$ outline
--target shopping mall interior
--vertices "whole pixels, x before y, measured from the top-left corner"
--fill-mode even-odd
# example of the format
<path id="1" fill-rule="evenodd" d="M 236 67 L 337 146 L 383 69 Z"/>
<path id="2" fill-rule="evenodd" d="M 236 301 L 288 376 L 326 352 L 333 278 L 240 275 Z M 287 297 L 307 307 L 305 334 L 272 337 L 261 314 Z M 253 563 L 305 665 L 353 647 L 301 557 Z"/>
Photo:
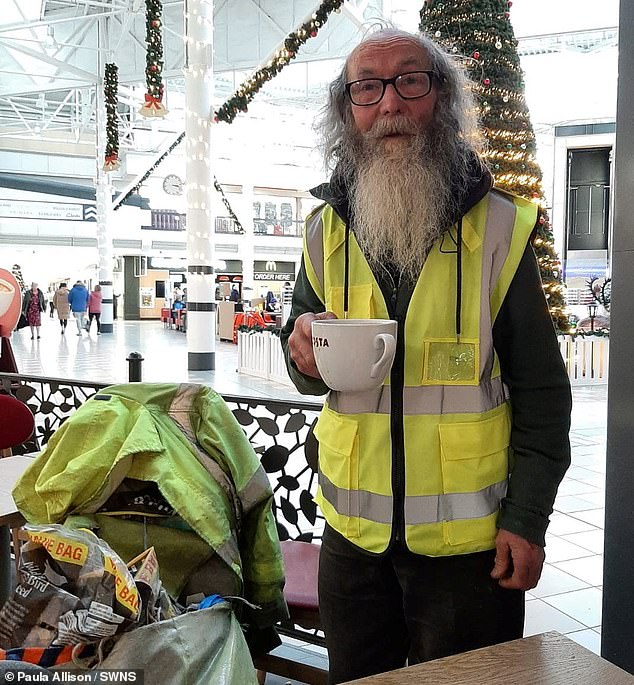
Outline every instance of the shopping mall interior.
<path id="1" fill-rule="evenodd" d="M 15 369 L 0 355 L 0 388 L 25 380 L 45 440 L 86 398 L 108 385 L 135 380 L 160 383 L 200 383 L 222 394 L 236 412 L 252 411 L 265 435 L 250 439 L 263 452 L 301 433 L 287 415 L 316 416 L 325 396 L 302 397 L 288 378 L 276 333 L 290 313 L 290 297 L 300 270 L 306 217 L 321 203 L 309 191 L 327 179 L 315 126 L 332 79 L 338 75 L 346 57 L 367 32 L 389 25 L 415 32 L 423 6 L 440 0 L 348 0 L 321 3 L 310 0 L 5 0 L 0 18 L 0 265 L 28 286 L 37 282 L 48 304 L 37 337 L 26 327 L 8 336 Z M 559 489 L 546 539 L 546 561 L 539 585 L 526 594 L 525 638 L 553 631 L 634 675 L 631 580 L 634 485 L 631 457 L 634 374 L 627 335 L 634 317 L 634 239 L 629 218 L 634 210 L 634 128 L 634 84 L 618 75 L 634 73 L 634 48 L 631 41 L 634 7 L 626 0 L 562 2 L 519 0 L 507 3 L 523 75 L 523 81 L 555 251 L 560 258 L 570 329 L 558 338 L 572 389 L 571 465 Z M 101 281 L 110 307 L 103 331 L 61 328 L 50 304 L 59 285 L 80 280 L 91 290 Z M 266 684 L 322 682 L 329 663 L 323 640 L 291 629 L 277 653 L 309 666 L 316 681 L 270 664 Z M 198 324 L 190 331 L 185 312 L 175 311 L 175 288 L 191 292 L 200 273 L 206 273 L 213 321 L 203 341 Z M 274 495 L 288 529 L 293 507 L 286 473 Z M 161 97 L 147 99 L 157 76 L 147 48 L 160 34 Z M 117 66 L 117 94 L 107 83 L 108 64 Z M 255 88 L 257 70 L 265 72 L 273 63 L 277 69 Z M 310 537 L 317 541 L 324 520 L 317 516 Z M 336 5 L 315 27 L 316 10 Z M 162 11 L 159 21 L 145 18 L 149 6 Z M 50 404 L 65 387 L 60 411 Z M 201 182 L 200 159 L 211 177 Z M 203 50 L 207 60 L 204 69 L 195 63 Z M 192 271 L 191 264 L 207 264 L 208 271 Z M 191 8 L 205 7 L 204 22 Z M 191 363 L 198 354 L 210 363 Z M 118 133 L 113 157 L 113 125 Z"/>

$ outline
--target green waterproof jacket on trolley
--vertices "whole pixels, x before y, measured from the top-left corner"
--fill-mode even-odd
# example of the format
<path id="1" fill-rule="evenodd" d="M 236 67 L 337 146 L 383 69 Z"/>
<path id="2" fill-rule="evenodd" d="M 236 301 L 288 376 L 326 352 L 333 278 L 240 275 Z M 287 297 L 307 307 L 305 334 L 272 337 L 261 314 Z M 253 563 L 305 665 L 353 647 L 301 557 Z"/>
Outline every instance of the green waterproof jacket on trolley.
<path id="1" fill-rule="evenodd" d="M 52 436 L 46 447 L 24 474 L 13 491 L 17 507 L 30 524 L 63 523 L 92 526 L 126 561 L 149 544 L 155 545 L 161 577 L 170 594 L 177 596 L 191 577 L 198 578 L 199 590 L 206 594 L 240 594 L 260 608 L 249 619 L 259 628 L 270 626 L 288 615 L 283 595 L 283 562 L 272 510 L 272 492 L 268 478 L 241 427 L 220 395 L 208 387 L 189 384 L 160 384 L 140 383 L 107 387 L 82 405 Z M 106 506 L 124 482 L 153 482 L 176 514 L 162 526 L 136 523 L 131 516 L 119 516 Z M 227 593 L 215 589 L 222 576 Z"/>
<path id="2" fill-rule="evenodd" d="M 494 548 L 500 504 L 507 491 L 511 418 L 507 389 L 502 382 L 498 360 L 493 346 L 492 327 L 536 222 L 537 205 L 494 189 L 473 206 L 430 253 L 413 292 L 404 323 L 404 373 L 402 393 L 392 398 L 389 377 L 380 388 L 363 393 L 330 392 L 315 431 L 319 444 L 319 486 L 317 498 L 328 524 L 356 545 L 375 554 L 387 550 L 395 525 L 404 531 L 406 546 L 415 553 L 433 556 L 470 553 Z M 306 222 L 304 264 L 309 282 L 326 309 L 344 317 L 344 285 L 348 272 L 348 317 L 353 318 L 388 318 L 388 309 L 380 288 L 352 233 L 330 205 L 320 207 Z M 404 463 L 392 464 L 390 445 L 393 403 L 402 401 Z"/>

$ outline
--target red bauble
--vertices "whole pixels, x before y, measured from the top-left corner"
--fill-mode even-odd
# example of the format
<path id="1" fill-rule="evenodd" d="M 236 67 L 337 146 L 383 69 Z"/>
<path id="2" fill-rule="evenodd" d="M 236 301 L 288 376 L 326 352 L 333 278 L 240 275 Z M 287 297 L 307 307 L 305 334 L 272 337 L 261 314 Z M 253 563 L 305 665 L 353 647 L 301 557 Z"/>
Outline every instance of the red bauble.
<path id="1" fill-rule="evenodd" d="M 511 8 L 513 4 L 512 0 L 508 0 L 507 5 L 510 9 Z"/>
<path id="2" fill-rule="evenodd" d="M 473 54 L 473 58 L 477 59 L 475 60 L 479 59 L 480 55 L 481 54 L 477 51 L 476 50 Z"/>
<path id="3" fill-rule="evenodd" d="M 156 19 L 151 22 L 151 26 L 155 28 L 161 27 L 160 26 L 161 24 L 160 20 Z"/>
<path id="4" fill-rule="evenodd" d="M 507 11 L 505 13 L 504 11 L 504 16 L 507 20 L 510 16 L 510 13 Z"/>
<path id="5" fill-rule="evenodd" d="M 158 69 L 157 65 L 154 65 L 154 64 L 150 66 L 149 69 L 152 72 L 157 72 L 158 70 Z"/>
<path id="6" fill-rule="evenodd" d="M 316 30 L 312 30 L 314 31 L 311 31 L 310 35 L 312 38 L 316 37 L 318 32 Z"/>
<path id="7" fill-rule="evenodd" d="M 544 217 L 542 215 L 539 219 L 539 223 L 543 225 L 546 221 Z M 538 194 L 533 194 L 536 195 Z"/>
<path id="8" fill-rule="evenodd" d="M 490 79 L 486 78 L 483 80 L 483 84 L 486 86 L 489 86 L 490 84 Z"/>

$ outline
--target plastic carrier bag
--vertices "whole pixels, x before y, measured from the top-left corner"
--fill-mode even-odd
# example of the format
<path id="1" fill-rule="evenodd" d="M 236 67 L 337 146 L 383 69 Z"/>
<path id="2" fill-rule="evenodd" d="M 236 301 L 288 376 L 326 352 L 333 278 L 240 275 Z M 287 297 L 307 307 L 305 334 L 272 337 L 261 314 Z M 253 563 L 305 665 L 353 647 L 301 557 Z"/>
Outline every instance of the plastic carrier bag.
<path id="1" fill-rule="evenodd" d="M 229 602 L 223 601 L 209 608 L 188 612 L 171 619 L 133 629 L 117 638 L 114 646 L 105 658 L 93 665 L 92 669 L 143 669 L 144 683 L 155 685 L 257 685 L 256 672 L 242 631 Z M 75 663 L 58 666 L 52 670 L 82 670 L 82 665 Z"/>
<path id="2" fill-rule="evenodd" d="M 90 532 L 52 524 L 25 527 L 29 540 L 22 549 L 18 586 L 14 594 L 0 611 L 0 661 L 33 664 L 52 670 L 83 672 L 110 669 L 142 669 L 146 685 L 257 685 L 256 673 L 244 635 L 229 602 L 216 595 L 208 597 L 198 606 L 204 607 L 176 615 L 177 609 L 162 588 L 154 549 L 150 548 L 126 565 L 105 542 Z M 136 561 L 139 565 L 133 577 L 129 569 Z"/>

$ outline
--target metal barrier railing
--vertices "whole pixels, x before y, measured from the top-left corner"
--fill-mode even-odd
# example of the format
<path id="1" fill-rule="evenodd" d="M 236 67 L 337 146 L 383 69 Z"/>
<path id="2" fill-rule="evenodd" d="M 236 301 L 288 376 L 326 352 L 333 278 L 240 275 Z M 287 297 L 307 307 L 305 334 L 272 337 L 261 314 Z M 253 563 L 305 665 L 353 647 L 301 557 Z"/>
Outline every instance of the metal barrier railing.
<path id="1" fill-rule="evenodd" d="M 317 485 L 317 441 L 312 432 L 321 408 L 320 403 L 285 401 L 228 395 L 222 395 L 260 457 L 262 464 L 271 482 L 274 494 L 275 516 L 281 540 L 292 539 L 310 541 L 321 537 L 324 521 L 313 500 Z M 108 385 L 103 383 L 15 374 L 0 373 L 0 392 L 11 394 L 28 405 L 35 417 L 35 440 L 15 449 L 15 453 L 34 451 L 43 448 L 56 430 L 88 399 Z"/>

